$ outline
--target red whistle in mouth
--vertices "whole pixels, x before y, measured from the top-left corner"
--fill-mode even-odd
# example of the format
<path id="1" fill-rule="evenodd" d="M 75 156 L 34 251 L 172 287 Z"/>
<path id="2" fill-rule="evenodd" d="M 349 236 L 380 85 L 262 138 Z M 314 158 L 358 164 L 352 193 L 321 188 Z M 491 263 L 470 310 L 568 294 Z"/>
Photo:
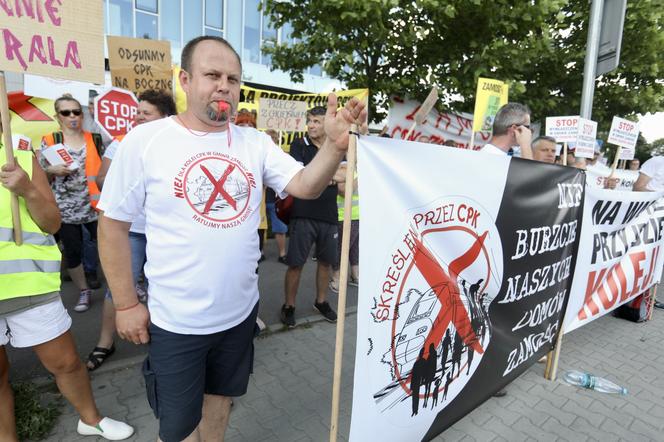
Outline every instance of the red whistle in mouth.
<path id="1" fill-rule="evenodd" d="M 224 112 L 228 111 L 229 107 L 229 104 L 224 101 L 219 101 L 217 102 L 218 106 L 218 112 Z"/>

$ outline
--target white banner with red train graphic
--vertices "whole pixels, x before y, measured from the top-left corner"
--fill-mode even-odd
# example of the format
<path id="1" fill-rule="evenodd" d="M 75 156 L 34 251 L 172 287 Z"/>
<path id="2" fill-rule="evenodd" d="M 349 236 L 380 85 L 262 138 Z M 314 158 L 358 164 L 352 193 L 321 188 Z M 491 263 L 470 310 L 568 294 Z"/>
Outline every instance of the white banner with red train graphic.
<path id="1" fill-rule="evenodd" d="M 660 280 L 664 255 L 662 251 L 664 227 L 664 192 L 621 192 L 587 187 L 579 251 L 572 290 L 564 323 L 564 332 L 570 332 L 610 312 L 646 291 Z"/>
<path id="2" fill-rule="evenodd" d="M 436 436 L 525 371 L 534 362 L 553 348 L 570 291 L 579 237 L 586 174 L 576 169 L 472 151 L 377 137 L 360 137 L 358 144 L 362 280 L 358 302 L 358 327 L 351 435 L 351 441 L 379 440 L 383 441 L 428 440 Z"/>

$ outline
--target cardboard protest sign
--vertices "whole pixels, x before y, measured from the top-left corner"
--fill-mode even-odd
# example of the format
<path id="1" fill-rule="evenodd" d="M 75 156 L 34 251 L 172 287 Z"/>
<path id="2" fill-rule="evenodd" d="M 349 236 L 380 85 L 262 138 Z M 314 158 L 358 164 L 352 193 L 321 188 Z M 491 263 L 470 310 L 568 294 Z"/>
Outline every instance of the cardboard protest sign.
<path id="1" fill-rule="evenodd" d="M 636 143 L 637 143 L 640 129 L 638 123 L 614 116 L 607 141 L 609 143 L 617 145 L 622 147 L 619 158 L 621 160 L 630 160 L 634 158 Z"/>
<path id="2" fill-rule="evenodd" d="M 306 118 L 307 106 L 305 102 L 299 101 L 271 99 L 269 98 L 260 98 L 258 110 L 257 125 L 258 129 L 272 129 L 278 131 L 297 131 L 301 132 L 306 130 Z"/>
<path id="3" fill-rule="evenodd" d="M 575 272 L 575 278 L 564 323 L 564 332 L 570 332 L 608 313 L 646 291 L 660 280 L 664 255 L 661 250 L 664 243 L 664 209 L 663 192 L 619 192 L 587 187 L 580 241 L 586 246 L 579 249 Z"/>
<path id="4" fill-rule="evenodd" d="M 110 69 L 113 86 L 131 91 L 137 94 L 148 89 L 164 90 L 169 92 L 173 92 L 173 81 L 171 59 L 170 42 L 166 41 L 132 38 L 112 36 L 107 36 Z"/>
<path id="5" fill-rule="evenodd" d="M 422 123 L 418 125 L 409 139 L 414 141 L 425 142 L 433 144 L 442 144 L 447 141 L 453 141 L 457 147 L 468 149 L 472 126 L 472 114 L 462 114 L 444 113 L 432 108 Z M 408 132 L 414 120 L 415 115 L 421 107 L 419 102 L 412 100 L 405 100 L 398 97 L 393 97 L 388 114 L 387 132 L 392 138 L 405 139 Z M 479 150 L 491 137 L 491 133 L 478 133 L 474 140 L 472 150 Z"/>
<path id="6" fill-rule="evenodd" d="M 558 116 L 554 117 L 547 117 L 546 122 L 545 135 L 552 137 L 559 143 L 570 142 L 576 142 L 578 135 L 579 116 Z"/>
<path id="7" fill-rule="evenodd" d="M 0 70 L 97 83 L 104 83 L 104 71 L 103 42 L 104 28 L 102 8 L 103 4 L 102 0 L 82 0 L 56 1 L 36 0 L 32 1 L 0 1 L 1 28 L 2 36 L 0 40 Z"/>
<path id="8" fill-rule="evenodd" d="M 579 117 L 578 124 L 578 130 L 574 154 L 575 152 L 575 157 L 592 158 L 594 154 L 596 143 L 597 122 Z"/>
<path id="9" fill-rule="evenodd" d="M 358 324 L 350 440 L 412 441 L 430 440 L 508 384 L 552 348 L 561 324 L 572 282 L 579 237 L 585 176 L 582 171 L 519 159 L 377 137 L 358 138 L 358 173 L 361 196 L 360 212 L 362 282 L 358 299 Z M 390 194 L 389 204 L 380 196 Z"/>
<path id="10" fill-rule="evenodd" d="M 504 82 L 498 80 L 483 78 L 479 78 L 476 92 L 476 96 L 473 120 L 473 132 L 491 132 L 495 116 L 500 107 L 508 102 L 508 85 Z"/>

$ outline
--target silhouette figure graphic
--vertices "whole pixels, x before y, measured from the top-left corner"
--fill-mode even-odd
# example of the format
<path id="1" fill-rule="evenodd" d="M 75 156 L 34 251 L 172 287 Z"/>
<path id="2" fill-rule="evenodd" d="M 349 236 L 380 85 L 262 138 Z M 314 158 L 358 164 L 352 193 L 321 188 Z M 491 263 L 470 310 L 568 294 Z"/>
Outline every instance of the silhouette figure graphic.
<path id="1" fill-rule="evenodd" d="M 439 389 L 442 381 L 442 377 L 440 378 L 436 377 L 434 384 L 434 390 L 432 394 L 432 405 L 431 407 L 432 409 L 437 406 L 438 401 Z"/>
<path id="2" fill-rule="evenodd" d="M 424 348 L 422 348 L 417 359 L 413 365 L 411 372 L 411 379 L 410 384 L 412 404 L 412 416 L 418 415 L 420 388 L 422 383 L 424 371 L 426 370 L 426 361 L 423 356 L 424 352 Z"/>
<path id="3" fill-rule="evenodd" d="M 433 343 L 429 344 L 428 356 L 424 365 L 423 381 L 425 385 L 425 393 L 423 407 L 425 408 L 427 407 L 428 399 L 431 393 L 431 388 L 433 383 L 435 379 L 437 366 L 437 353 L 435 347 Z"/>

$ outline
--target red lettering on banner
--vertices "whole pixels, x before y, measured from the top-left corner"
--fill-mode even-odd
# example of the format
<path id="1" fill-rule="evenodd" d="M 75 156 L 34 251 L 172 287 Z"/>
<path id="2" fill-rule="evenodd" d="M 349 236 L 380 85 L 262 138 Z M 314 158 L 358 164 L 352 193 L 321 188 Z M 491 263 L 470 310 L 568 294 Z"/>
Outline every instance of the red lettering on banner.
<path id="1" fill-rule="evenodd" d="M 61 67 L 62 63 L 56 58 L 55 53 L 54 41 L 49 37 L 47 40 L 47 42 L 49 53 L 50 61 L 53 66 L 56 66 Z M 33 39 L 39 36 L 34 35 Z"/>
<path id="2" fill-rule="evenodd" d="M 414 121 L 414 116 L 417 112 L 420 109 L 421 105 L 418 105 L 412 112 L 405 117 L 407 119 L 405 120 Z"/>
<path id="3" fill-rule="evenodd" d="M 606 282 L 608 286 L 608 290 L 604 289 L 604 285 L 600 285 L 598 292 L 599 297 L 604 309 L 608 310 L 614 305 L 618 298 L 618 287 L 613 278 L 612 275 L 620 264 L 618 263 L 612 267 L 610 271 L 608 272 Z"/>
<path id="4" fill-rule="evenodd" d="M 639 279 L 643 276 L 643 270 L 641 267 L 641 262 L 645 260 L 646 256 L 644 251 L 633 253 L 628 255 L 630 259 L 634 270 L 634 284 L 633 288 L 632 293 L 638 293 L 639 289 L 639 285 L 638 283 Z"/>
<path id="5" fill-rule="evenodd" d="M 589 308 L 591 315 L 599 314 L 599 309 L 595 302 L 592 298 L 593 293 L 598 289 L 601 284 L 607 269 L 601 269 L 596 279 L 595 276 L 598 273 L 595 271 L 591 271 L 588 276 L 584 305 L 578 314 L 578 319 L 583 320 L 587 319 L 587 315 L 585 311 L 585 307 Z"/>
<path id="6" fill-rule="evenodd" d="M 651 283 L 654 276 L 654 274 L 653 269 L 659 253 L 659 246 L 652 250 L 651 260 L 647 278 L 644 279 L 644 282 L 642 286 L 642 291 L 646 290 L 646 289 Z"/>
<path id="7" fill-rule="evenodd" d="M 617 266 L 613 275 L 617 280 L 620 286 L 620 291 L 622 294 L 620 298 L 621 303 L 628 299 L 630 294 L 627 290 L 627 283 L 626 276 L 622 267 L 623 266 Z"/>
<path id="8" fill-rule="evenodd" d="M 445 126 L 443 130 L 448 130 L 449 127 L 451 123 L 451 120 L 447 114 L 439 114 L 435 126 L 435 128 L 439 129 L 440 122 L 443 118 L 446 122 Z"/>

